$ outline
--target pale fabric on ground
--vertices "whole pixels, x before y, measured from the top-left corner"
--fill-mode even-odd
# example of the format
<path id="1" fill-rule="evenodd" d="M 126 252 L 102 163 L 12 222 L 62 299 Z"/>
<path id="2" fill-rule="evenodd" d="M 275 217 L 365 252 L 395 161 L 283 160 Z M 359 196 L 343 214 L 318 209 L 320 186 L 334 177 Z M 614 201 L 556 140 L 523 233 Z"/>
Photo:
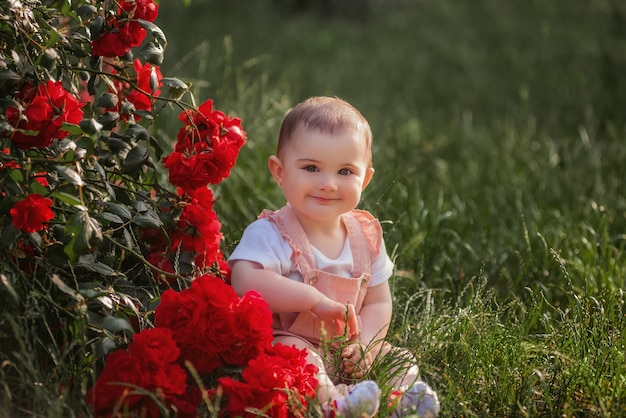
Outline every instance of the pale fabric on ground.
<path id="1" fill-rule="evenodd" d="M 368 418 L 372 417 L 377 413 L 380 403 L 381 392 L 378 386 L 374 381 L 367 380 L 358 383 L 350 388 L 345 387 L 345 385 L 341 385 L 348 393 L 336 399 L 329 404 L 325 412 L 325 416 L 330 418 L 338 415 L 345 418 Z"/>
<path id="2" fill-rule="evenodd" d="M 394 417 L 413 416 L 417 415 L 420 418 L 434 418 L 438 416 L 440 409 L 440 404 L 437 395 L 424 381 L 418 382 L 403 394 L 397 409 L 392 416 Z"/>

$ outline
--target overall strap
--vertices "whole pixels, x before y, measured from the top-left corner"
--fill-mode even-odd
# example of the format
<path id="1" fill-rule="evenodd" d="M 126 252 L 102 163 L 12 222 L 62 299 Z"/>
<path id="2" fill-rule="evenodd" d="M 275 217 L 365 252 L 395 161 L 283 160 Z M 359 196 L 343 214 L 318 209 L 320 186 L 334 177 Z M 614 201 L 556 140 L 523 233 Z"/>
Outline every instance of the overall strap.
<path id="1" fill-rule="evenodd" d="M 258 218 L 266 218 L 276 224 L 283 239 L 288 243 L 292 250 L 292 261 L 296 270 L 300 273 L 304 280 L 308 271 L 317 269 L 317 264 L 311 246 L 304 230 L 290 205 L 287 205 L 276 211 L 264 210 Z"/>
<path id="2" fill-rule="evenodd" d="M 378 220 L 368 212 L 364 210 L 355 209 L 342 216 L 347 229 L 354 261 L 354 276 L 359 277 L 362 273 L 371 274 L 371 264 L 375 260 L 379 253 L 382 242 L 382 228 Z"/>
<path id="3" fill-rule="evenodd" d="M 346 228 L 353 260 L 353 277 L 359 277 L 364 274 L 370 274 L 372 260 L 367 239 L 359 221 L 354 217 L 349 214 L 342 215 L 343 222 Z"/>

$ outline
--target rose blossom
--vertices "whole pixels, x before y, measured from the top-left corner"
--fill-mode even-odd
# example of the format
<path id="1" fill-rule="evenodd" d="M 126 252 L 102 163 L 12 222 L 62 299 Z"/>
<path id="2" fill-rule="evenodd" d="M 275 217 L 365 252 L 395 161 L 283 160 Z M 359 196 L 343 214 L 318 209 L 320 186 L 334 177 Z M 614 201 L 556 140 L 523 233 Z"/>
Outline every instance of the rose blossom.
<path id="1" fill-rule="evenodd" d="M 223 353 L 222 357 L 227 364 L 234 365 L 244 366 L 248 360 L 255 357 L 269 347 L 268 343 L 273 340 L 272 329 L 272 313 L 267 303 L 257 291 L 250 291 L 241 297 L 235 308 L 235 314 L 233 317 L 233 326 L 231 347 Z"/>
<path id="2" fill-rule="evenodd" d="M 36 87 L 28 84 L 16 95 L 16 99 L 25 107 L 22 113 L 15 107 L 7 107 L 6 112 L 8 122 L 16 129 L 10 139 L 22 149 L 39 148 L 48 147 L 55 139 L 63 139 L 70 133 L 62 129 L 63 123 L 78 124 L 83 116 L 81 104 L 77 98 L 65 90 L 62 83 L 48 80 L 46 84 L 41 84 Z"/>
<path id="3" fill-rule="evenodd" d="M 49 221 L 54 217 L 54 213 L 50 208 L 53 203 L 53 201 L 38 194 L 34 193 L 27 196 L 27 197 L 15 203 L 10 210 L 11 220 L 13 226 L 26 232 L 31 233 L 42 230 Z"/>
<path id="4" fill-rule="evenodd" d="M 243 372 L 241 382 L 228 377 L 219 378 L 218 381 L 227 399 L 226 411 L 232 416 L 252 417 L 257 415 L 245 410 L 251 407 L 261 409 L 269 416 L 283 418 L 304 415 L 308 398 L 314 398 L 318 382 L 315 376 L 319 369 L 306 361 L 306 350 L 299 350 L 292 346 L 285 346 L 279 343 L 269 352 L 261 354 L 255 359 L 250 360 Z M 293 411 L 294 407 L 302 410 Z"/>
<path id="5" fill-rule="evenodd" d="M 147 416 L 159 416 L 159 409 L 151 397 L 136 390 L 135 386 L 156 395 L 158 400 L 167 406 L 181 402 L 187 397 L 187 373 L 177 362 L 179 350 L 168 328 L 158 328 L 146 329 L 135 335 L 127 350 L 117 350 L 107 356 L 105 366 L 94 385 L 89 391 L 87 400 L 94 407 L 96 416 L 107 416 L 119 405 L 130 410 L 147 411 Z"/>
<path id="6" fill-rule="evenodd" d="M 104 416 L 108 412 L 112 411 L 116 405 L 125 405 L 129 407 L 140 401 L 141 395 L 129 393 L 134 391 L 133 386 L 141 386 L 143 378 L 141 366 L 135 357 L 125 350 L 117 350 L 107 355 L 105 366 L 94 385 L 89 391 L 87 396 L 87 400 L 94 409 L 97 416 Z M 114 382 L 123 382 L 127 385 L 114 384 Z"/>
<path id="7" fill-rule="evenodd" d="M 130 1 L 124 0 L 120 2 L 120 8 L 129 14 L 131 18 L 138 19 L 146 20 L 152 22 L 155 20 L 158 15 L 158 5 L 152 0 L 140 0 Z"/>
<path id="8" fill-rule="evenodd" d="M 239 151 L 246 141 L 246 134 L 241 125 L 241 120 L 237 118 L 231 118 L 223 113 L 212 108 L 213 102 L 209 99 L 194 110 L 185 110 L 178 116 L 184 125 L 177 134 L 177 141 L 174 152 L 164 159 L 164 166 L 170 170 L 169 176 L 170 182 L 188 191 L 210 184 L 217 184 L 229 175 L 238 155 Z"/>
<path id="9" fill-rule="evenodd" d="M 136 82 L 137 87 L 144 92 L 132 88 L 126 99 L 134 105 L 137 110 L 151 111 L 154 99 L 142 92 L 150 93 L 155 97 L 159 96 L 161 92 L 159 88 L 162 84 L 162 74 L 159 67 L 148 63 L 142 65 L 139 59 L 134 59 L 134 68 L 137 78 Z M 153 92 L 151 83 L 153 74 L 156 78 L 157 84 L 156 88 Z"/>
<path id="10" fill-rule="evenodd" d="M 146 31 L 139 22 L 133 21 L 127 21 L 120 24 L 116 19 L 112 19 L 109 23 L 110 29 L 102 33 L 99 37 L 92 41 L 91 45 L 93 55 L 108 57 L 118 57 L 125 54 L 133 47 L 140 46 L 146 36 Z"/>
<path id="11" fill-rule="evenodd" d="M 93 54 L 98 56 L 113 57 L 118 57 L 124 55 L 133 47 L 140 46 L 146 36 L 146 31 L 136 19 L 146 20 L 152 22 L 155 20 L 158 14 L 158 5 L 151 0 L 144 0 L 130 1 L 122 0 L 117 15 L 108 19 L 105 32 L 101 33 L 99 37 L 92 41 L 91 45 Z"/>
<path id="12" fill-rule="evenodd" d="M 183 208 L 177 224 L 177 230 L 171 234 L 171 248 L 180 248 L 184 251 L 189 251 L 193 254 L 197 267 L 201 269 L 207 266 L 211 266 L 218 258 L 219 246 L 223 236 L 220 231 L 221 225 L 213 208 L 213 194 L 211 190 L 202 186 L 186 195 L 179 190 L 183 199 L 180 203 Z"/>
<path id="13" fill-rule="evenodd" d="M 239 298 L 232 287 L 226 284 L 222 279 L 209 275 L 203 275 L 194 280 L 189 288 L 179 292 L 169 289 L 162 294 L 161 301 L 155 312 L 155 322 L 157 326 L 172 329 L 173 337 L 181 351 L 181 358 L 192 362 L 199 373 L 210 373 L 220 366 L 246 364 L 249 359 L 257 355 L 270 347 L 272 339 L 271 321 L 272 315 L 266 302 L 259 297 L 252 294 Z"/>

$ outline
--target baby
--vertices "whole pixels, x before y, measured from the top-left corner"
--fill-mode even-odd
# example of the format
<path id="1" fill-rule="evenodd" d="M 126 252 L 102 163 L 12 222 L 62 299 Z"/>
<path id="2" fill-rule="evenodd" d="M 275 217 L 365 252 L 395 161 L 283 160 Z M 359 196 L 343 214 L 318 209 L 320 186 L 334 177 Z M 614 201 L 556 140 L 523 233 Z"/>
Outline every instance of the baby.
<path id="1" fill-rule="evenodd" d="M 337 371 L 356 380 L 362 379 L 375 358 L 393 353 L 396 358 L 407 358 L 407 367 L 392 382 L 402 395 L 395 415 L 415 414 L 435 417 L 439 411 L 437 395 L 419 378 L 418 369 L 411 354 L 390 345 L 384 341 L 392 316 L 392 299 L 388 281 L 395 267 L 386 252 L 380 224 L 369 212 L 356 209 L 362 193 L 374 174 L 372 163 L 372 132 L 366 119 L 350 104 L 338 98 L 328 97 L 313 97 L 299 104 L 286 115 L 280 130 L 277 153 L 268 159 L 269 170 L 284 194 L 288 204 L 274 212 L 265 210 L 255 222 L 248 226 L 229 260 L 232 271 L 232 285 L 240 296 L 249 290 L 259 291 L 274 313 L 274 342 L 307 350 L 308 361 L 319 367 L 318 379 L 320 384 L 317 395 L 324 404 L 326 416 L 369 417 L 376 415 L 380 402 L 380 389 L 375 382 L 367 379 L 348 387 L 332 378 Z M 324 359 L 323 341 L 343 339 L 340 370 L 333 370 Z"/>

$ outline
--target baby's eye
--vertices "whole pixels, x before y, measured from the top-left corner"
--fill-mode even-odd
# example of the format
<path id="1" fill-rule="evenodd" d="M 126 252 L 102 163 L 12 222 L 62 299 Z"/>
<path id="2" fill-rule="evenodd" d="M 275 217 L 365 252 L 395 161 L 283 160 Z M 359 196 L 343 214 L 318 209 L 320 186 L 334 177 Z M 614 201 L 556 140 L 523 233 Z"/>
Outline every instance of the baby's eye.
<path id="1" fill-rule="evenodd" d="M 318 170 L 316 166 L 312 165 L 308 165 L 302 168 L 305 170 L 311 172 L 317 172 Z"/>
<path id="2" fill-rule="evenodd" d="M 341 168 L 338 173 L 341 175 L 348 175 L 352 174 L 352 171 L 350 169 L 346 168 Z"/>

